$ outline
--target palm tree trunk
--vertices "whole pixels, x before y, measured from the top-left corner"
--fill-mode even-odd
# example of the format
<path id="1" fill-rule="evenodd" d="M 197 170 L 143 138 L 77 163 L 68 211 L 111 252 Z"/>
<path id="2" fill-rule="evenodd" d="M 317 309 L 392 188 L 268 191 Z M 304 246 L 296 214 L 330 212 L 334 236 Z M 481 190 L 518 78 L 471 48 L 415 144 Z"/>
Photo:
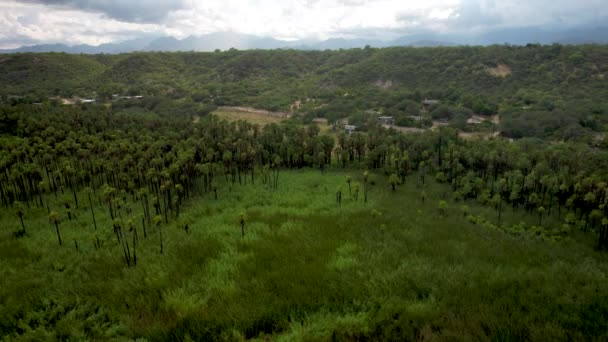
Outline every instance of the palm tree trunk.
<path id="1" fill-rule="evenodd" d="M 23 216 L 21 214 L 19 217 L 21 222 L 23 234 L 24 233 L 25 235 L 26 231 L 23 220 Z"/>
<path id="2" fill-rule="evenodd" d="M 145 219 L 146 218 L 142 217 L 142 224 L 143 228 L 144 238 L 147 238 L 146 227 L 145 223 Z"/>
<path id="3" fill-rule="evenodd" d="M 91 212 L 94 224 L 94 226 L 95 230 L 97 230 L 96 219 L 95 219 L 93 207 L 90 192 L 88 195 L 90 207 Z"/>
<path id="4" fill-rule="evenodd" d="M 162 229 L 159 225 L 160 244 L 160 254 L 163 254 L 163 240 L 162 233 Z"/>
<path id="5" fill-rule="evenodd" d="M 56 221 L 55 223 L 56 231 L 60 247 L 61 245 L 62 247 L 62 242 L 59 229 L 59 225 Z"/>
<path id="6" fill-rule="evenodd" d="M 498 210 L 498 225 L 500 225 L 502 208 L 501 209 L 502 205 L 502 200 L 499 201 Z"/>
<path id="7" fill-rule="evenodd" d="M 135 267 L 137 263 L 136 248 L 136 234 L 133 234 L 133 261 Z"/>

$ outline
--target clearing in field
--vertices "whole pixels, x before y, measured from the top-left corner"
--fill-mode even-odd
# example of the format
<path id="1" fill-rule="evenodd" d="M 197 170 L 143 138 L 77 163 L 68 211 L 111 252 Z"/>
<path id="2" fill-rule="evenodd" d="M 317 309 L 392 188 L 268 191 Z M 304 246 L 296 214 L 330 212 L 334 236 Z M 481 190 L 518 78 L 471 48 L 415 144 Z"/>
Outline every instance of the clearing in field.
<path id="1" fill-rule="evenodd" d="M 490 75 L 503 78 L 508 76 L 512 73 L 511 69 L 508 65 L 502 64 L 498 64 L 496 67 L 492 68 L 487 68 L 487 71 Z"/>
<path id="2" fill-rule="evenodd" d="M 284 120 L 287 117 L 283 115 L 275 115 L 271 112 L 261 111 L 256 110 L 250 111 L 231 108 L 221 108 L 211 113 L 222 119 L 229 121 L 237 121 L 241 120 L 246 121 L 252 124 L 258 124 L 262 126 L 273 123 L 278 123 Z"/>

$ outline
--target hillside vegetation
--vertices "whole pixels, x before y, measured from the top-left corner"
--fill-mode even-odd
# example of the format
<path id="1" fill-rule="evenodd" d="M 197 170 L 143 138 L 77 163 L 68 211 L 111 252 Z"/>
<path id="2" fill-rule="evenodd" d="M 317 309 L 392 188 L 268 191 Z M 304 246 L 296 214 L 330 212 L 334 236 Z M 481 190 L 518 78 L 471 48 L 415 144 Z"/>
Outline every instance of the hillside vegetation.
<path id="1" fill-rule="evenodd" d="M 428 109 L 428 117 L 435 110 L 433 117 L 449 120 L 454 127 L 463 130 L 476 129 L 464 122 L 474 114 L 488 115 L 500 114 L 505 120 L 499 129 L 507 136 L 514 138 L 527 137 L 566 139 L 579 139 L 606 131 L 608 109 L 606 79 L 608 71 L 608 47 L 600 45 L 572 46 L 551 45 L 518 46 L 408 48 L 402 47 L 378 49 L 371 48 L 334 51 L 259 50 L 247 51 L 232 50 L 212 53 L 136 53 L 117 55 L 20 54 L 0 56 L 0 93 L 6 98 L 17 95 L 69 97 L 73 95 L 109 100 L 113 93 L 150 96 L 186 100 L 196 105 L 213 106 L 248 106 L 277 111 L 289 111 L 297 100 L 303 104 L 298 111 L 306 118 L 325 117 L 332 121 L 347 117 L 362 128 L 367 125 L 364 111 L 371 110 L 396 117 L 401 125 L 415 125 L 410 118 Z M 440 100 L 441 107 L 421 108 L 420 103 L 424 98 Z"/>
<path id="2" fill-rule="evenodd" d="M 329 94 L 333 91 L 373 87 L 375 82 L 381 80 L 392 81 L 392 91 L 420 91 L 435 98 L 462 95 L 474 91 L 484 96 L 495 97 L 515 94 L 521 89 L 537 90 L 555 96 L 601 98 L 605 91 L 602 86 L 608 67 L 608 47 L 598 45 L 576 46 L 550 46 L 530 45 L 526 47 L 507 46 L 463 47 L 358 49 L 331 51 L 265 50 L 241 51 L 234 50 L 211 53 L 136 53 L 117 55 L 77 55 L 56 53 L 40 54 L 4 54 L 0 60 L 1 81 L 4 94 L 20 95 L 35 90 L 51 94 L 66 83 L 64 90 L 72 90 L 70 85 L 93 91 L 109 84 L 147 94 L 159 94 L 169 91 L 168 86 L 190 94 L 206 90 L 213 91 L 217 86 L 236 89 L 266 81 L 267 89 L 281 89 L 283 85 L 292 83 L 289 90 L 304 89 L 307 93 L 296 96 Z M 511 69 L 510 74 L 498 77 L 491 70 L 499 65 Z M 46 79 L 58 82 L 56 86 L 39 81 Z"/>

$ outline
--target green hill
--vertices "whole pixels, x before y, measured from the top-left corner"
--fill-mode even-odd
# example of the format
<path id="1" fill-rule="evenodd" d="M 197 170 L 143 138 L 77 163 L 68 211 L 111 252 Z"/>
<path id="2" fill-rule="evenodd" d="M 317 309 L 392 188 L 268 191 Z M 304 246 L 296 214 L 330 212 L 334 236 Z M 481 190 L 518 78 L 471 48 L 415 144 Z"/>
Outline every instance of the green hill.
<path id="1" fill-rule="evenodd" d="M 2 55 L 0 62 L 0 81 L 4 93 L 23 93 L 31 89 L 52 92 L 58 86 L 90 89 L 102 86 L 104 82 L 116 83 L 126 87 L 150 85 L 157 86 L 157 92 L 172 87 L 183 87 L 190 92 L 196 91 L 198 87 L 207 88 L 213 83 L 236 86 L 243 82 L 250 84 L 261 79 L 272 82 L 269 86 L 283 85 L 285 79 L 308 83 L 308 91 L 319 91 L 318 87 L 330 84 L 342 88 L 361 88 L 372 87 L 379 81 L 393 81 L 389 90 L 418 90 L 443 94 L 453 87 L 463 91 L 473 91 L 490 96 L 503 96 L 522 88 L 530 88 L 567 96 L 590 95 L 588 90 L 603 91 L 604 78 L 608 68 L 608 47 L 598 45 L 576 46 L 550 46 L 531 45 L 524 47 L 506 46 L 472 47 L 358 49 L 333 51 L 258 50 L 246 51 L 233 50 L 213 53 L 139 53 L 111 55 L 28 54 Z M 499 64 L 509 68 L 510 72 L 502 77 L 492 72 Z"/>
<path id="2" fill-rule="evenodd" d="M 603 132 L 608 125 L 605 117 L 608 112 L 606 78 L 608 71 L 608 45 L 567 46 L 557 45 L 504 46 L 483 47 L 452 47 L 420 48 L 402 47 L 379 49 L 369 48 L 332 51 L 260 50 L 239 51 L 234 49 L 222 52 L 138 53 L 114 55 L 22 54 L 0 56 L 0 94 L 5 97 L 36 94 L 42 96 L 95 96 L 107 101 L 113 93 L 186 99 L 212 106 L 248 106 L 277 111 L 289 111 L 297 100 L 304 104 L 299 111 L 305 118 L 326 117 L 331 121 L 346 117 L 361 126 L 365 125 L 366 117 L 361 115 L 370 109 L 393 116 L 403 125 L 413 125 L 408 117 L 420 115 L 420 103 L 424 98 L 439 99 L 444 108 L 428 108 L 427 119 L 446 119 L 456 128 L 463 130 L 478 129 L 464 123 L 473 114 L 500 114 L 505 124 L 500 127 L 505 136 L 569 139 Z"/>
<path id="3" fill-rule="evenodd" d="M 4 95 L 27 95 L 31 92 L 37 92 L 47 95 L 53 95 L 66 94 L 83 89 L 90 89 L 90 82 L 104 72 L 108 67 L 95 56 L 73 55 L 59 53 L 51 53 L 47 54 L 27 54 L 5 55 L 0 56 L 0 82 Z"/>

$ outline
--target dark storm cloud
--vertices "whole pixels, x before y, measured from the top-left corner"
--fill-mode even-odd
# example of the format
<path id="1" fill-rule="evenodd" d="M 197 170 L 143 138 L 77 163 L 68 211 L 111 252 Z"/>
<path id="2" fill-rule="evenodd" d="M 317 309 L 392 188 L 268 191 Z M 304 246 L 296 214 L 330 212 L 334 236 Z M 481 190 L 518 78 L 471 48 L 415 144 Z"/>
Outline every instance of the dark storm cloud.
<path id="1" fill-rule="evenodd" d="M 185 8 L 185 0 L 25 0 L 24 2 L 41 4 L 51 6 L 65 7 L 85 11 L 102 13 L 110 18 L 126 22 L 149 23 L 156 23 L 162 21 L 170 12 Z"/>

